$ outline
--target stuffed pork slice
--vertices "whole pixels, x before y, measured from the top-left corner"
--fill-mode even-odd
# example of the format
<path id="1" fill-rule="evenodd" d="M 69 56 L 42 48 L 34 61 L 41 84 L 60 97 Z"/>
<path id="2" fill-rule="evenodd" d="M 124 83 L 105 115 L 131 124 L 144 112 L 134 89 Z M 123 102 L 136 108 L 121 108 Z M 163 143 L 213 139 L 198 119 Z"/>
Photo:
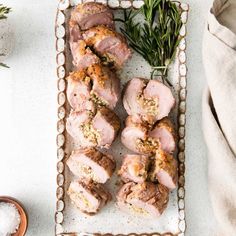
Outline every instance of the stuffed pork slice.
<path id="1" fill-rule="evenodd" d="M 86 74 L 84 70 L 80 70 L 78 71 L 72 72 L 67 78 L 67 90 L 66 92 L 68 101 L 71 107 L 76 111 L 93 110 L 93 102 L 88 98 L 90 98 L 90 94 L 92 87 L 91 88 L 90 78 L 86 76 Z"/>
<path id="2" fill-rule="evenodd" d="M 142 155 L 132 154 L 128 154 L 124 156 L 123 159 L 122 165 L 118 173 L 121 178 L 124 182 L 128 182 L 132 181 L 137 183 L 141 183 L 146 181 L 148 174 L 148 170 L 150 162 L 150 158 L 148 156 Z"/>
<path id="3" fill-rule="evenodd" d="M 91 179 L 95 182 L 100 183 L 105 183 L 112 175 L 115 169 L 116 164 L 112 156 L 104 154 L 94 148 L 89 148 L 85 149 L 73 151 L 71 155 L 67 161 L 67 164 L 72 173 L 81 178 Z"/>
<path id="4" fill-rule="evenodd" d="M 114 112 L 104 107 L 105 108 L 97 109 L 95 113 L 86 110 L 81 112 L 72 111 L 67 119 L 66 126 L 67 132 L 71 135 L 75 142 L 78 148 L 97 147 L 109 148 L 113 142 L 117 135 L 120 125 L 119 119 Z"/>
<path id="5" fill-rule="evenodd" d="M 115 31 L 104 26 L 98 26 L 91 28 L 84 32 L 82 36 L 87 45 L 93 49 L 98 56 L 102 59 L 103 63 L 108 65 L 113 66 L 118 69 L 122 67 L 127 60 L 131 57 L 131 52 L 125 39 L 123 36 Z"/>
<path id="6" fill-rule="evenodd" d="M 99 64 L 95 64 L 88 67 L 87 68 L 72 72 L 67 78 L 68 83 L 67 86 L 67 97 L 70 104 L 73 109 L 77 111 L 82 111 L 86 109 L 89 110 L 93 110 L 93 106 L 106 106 L 110 109 L 114 109 L 116 105 L 119 98 L 120 90 L 120 82 L 115 73 L 110 71 L 109 69 Z"/>
<path id="7" fill-rule="evenodd" d="M 154 164 L 150 173 L 150 179 L 153 181 L 157 181 L 161 184 L 165 186 L 171 190 L 175 189 L 177 185 L 178 174 L 177 169 L 178 171 L 177 162 L 173 156 L 173 155 L 167 153 L 162 151 L 163 150 L 158 150 L 156 153 Z"/>
<path id="8" fill-rule="evenodd" d="M 79 39 L 79 40 L 75 42 L 73 41 L 70 42 L 70 46 L 71 52 L 73 59 L 73 64 L 78 70 L 81 69 L 87 68 L 89 66 L 95 64 L 100 63 L 100 61 L 99 57 L 92 52 L 90 48 L 89 49 L 84 41 L 84 40 Z"/>
<path id="9" fill-rule="evenodd" d="M 140 95 L 141 94 L 142 94 L 145 87 L 146 87 L 147 81 L 146 79 L 138 78 L 133 78 L 127 83 L 124 90 L 123 103 L 125 109 L 129 116 L 130 115 L 135 115 L 144 114 L 146 109 L 141 106 L 140 105 L 137 100 Z"/>
<path id="10" fill-rule="evenodd" d="M 80 148 L 91 147 L 95 147 L 97 144 L 97 139 L 98 133 L 94 130 L 91 129 L 91 127 L 92 113 L 86 110 L 79 112 L 74 111 L 72 110 L 69 115 L 69 116 L 66 121 L 66 129 L 67 131 L 74 140 L 78 146 Z"/>
<path id="11" fill-rule="evenodd" d="M 164 118 L 154 125 L 154 127 L 148 134 L 150 138 L 157 140 L 159 140 L 160 145 L 160 149 L 168 153 L 172 153 L 175 151 L 176 145 L 175 134 L 174 127 L 171 121 L 166 117 Z"/>
<path id="12" fill-rule="evenodd" d="M 117 135 L 120 128 L 120 121 L 117 115 L 112 111 L 104 107 L 100 109 L 99 109 L 93 119 L 91 125 L 92 125 L 92 129 L 97 131 L 96 132 L 98 133 L 97 144 L 98 147 L 109 148 L 115 139 Z"/>
<path id="13" fill-rule="evenodd" d="M 152 138 L 148 136 L 149 129 L 150 129 L 148 125 L 141 120 L 139 116 L 135 115 L 133 116 L 128 116 L 126 120 L 126 126 L 123 130 L 121 134 L 121 141 L 127 148 L 136 153 L 141 154 L 145 154 L 150 155 L 154 153 L 159 146 L 159 140 L 157 139 Z"/>
<path id="14" fill-rule="evenodd" d="M 86 2 L 88 3 L 78 4 L 71 13 L 71 20 L 72 20 L 77 23 L 81 30 L 86 30 L 92 27 L 100 25 L 104 25 L 111 28 L 114 28 L 113 13 L 111 9 L 107 6 L 101 3 L 93 2 Z"/>
<path id="15" fill-rule="evenodd" d="M 92 181 L 87 180 L 83 179 L 85 180 L 79 180 L 71 182 L 70 184 L 67 192 L 73 204 L 82 212 L 89 215 L 94 215 L 111 200 L 111 195 L 105 189 L 101 184 L 92 182 Z"/>
<path id="16" fill-rule="evenodd" d="M 144 97 L 149 100 L 150 99 L 154 99 L 152 100 L 158 99 L 158 112 L 156 116 L 156 119 L 159 120 L 167 116 L 175 104 L 175 99 L 172 93 L 170 88 L 165 85 L 161 82 L 157 80 L 149 80 L 149 81 L 146 87 L 143 92 Z"/>
<path id="17" fill-rule="evenodd" d="M 91 79 L 92 83 L 92 87 L 91 94 L 93 98 L 98 104 L 107 106 L 109 109 L 113 110 L 115 107 L 119 99 L 120 93 L 120 81 L 115 72 L 112 71 L 108 68 L 99 64 L 94 64 L 96 65 L 92 65 L 87 68 L 87 73 Z"/>
<path id="18" fill-rule="evenodd" d="M 138 115 L 142 117 L 142 119 L 150 123 L 154 123 L 159 120 L 168 115 L 175 103 L 175 100 L 171 91 L 168 87 L 161 82 L 156 80 L 149 80 L 141 78 L 134 78 L 129 81 L 124 92 L 123 103 L 126 110 L 129 115 Z"/>
<path id="19" fill-rule="evenodd" d="M 129 182 L 123 185 L 119 191 L 117 195 L 117 204 L 120 209 L 129 213 L 135 214 L 139 216 L 158 217 L 163 213 L 167 206 L 169 198 L 169 190 L 164 186 L 160 184 L 154 184 L 150 182 L 138 183 Z"/>

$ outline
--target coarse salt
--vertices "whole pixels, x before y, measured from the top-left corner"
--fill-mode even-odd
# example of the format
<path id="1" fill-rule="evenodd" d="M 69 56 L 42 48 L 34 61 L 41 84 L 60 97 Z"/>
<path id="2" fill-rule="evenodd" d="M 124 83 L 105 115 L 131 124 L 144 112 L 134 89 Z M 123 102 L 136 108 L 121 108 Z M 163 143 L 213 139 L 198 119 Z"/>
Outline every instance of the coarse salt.
<path id="1" fill-rule="evenodd" d="M 10 235 L 14 233 L 18 230 L 20 223 L 20 215 L 17 209 L 14 204 L 2 202 L 0 202 L 0 236 L 6 236 Z"/>

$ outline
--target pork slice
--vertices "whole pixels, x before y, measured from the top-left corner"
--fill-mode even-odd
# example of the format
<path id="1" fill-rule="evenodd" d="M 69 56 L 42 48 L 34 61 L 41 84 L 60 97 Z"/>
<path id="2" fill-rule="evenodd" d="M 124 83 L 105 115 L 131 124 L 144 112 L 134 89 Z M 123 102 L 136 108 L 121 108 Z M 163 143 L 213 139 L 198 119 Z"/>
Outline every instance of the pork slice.
<path id="1" fill-rule="evenodd" d="M 148 80 L 141 78 L 134 78 L 129 81 L 124 92 L 123 103 L 126 110 L 129 115 L 138 115 L 145 121 L 151 124 L 155 123 L 158 120 L 168 115 L 171 109 L 174 105 L 175 101 L 170 89 L 162 83 L 156 80 Z"/>
<path id="2" fill-rule="evenodd" d="M 83 33 L 83 38 L 88 46 L 93 48 L 96 53 L 97 54 L 101 57 L 104 63 L 110 65 L 114 65 L 115 68 L 121 68 L 131 55 L 131 50 L 129 49 L 125 39 L 122 35 L 104 26 L 99 26 L 91 28 Z"/>
<path id="3" fill-rule="evenodd" d="M 72 202 L 78 209 L 84 213 L 91 215 L 95 214 L 104 206 L 111 200 L 111 196 L 104 188 L 101 184 L 96 183 L 83 179 L 85 180 L 79 180 L 71 182 L 69 188 L 67 192 Z"/>
<path id="4" fill-rule="evenodd" d="M 136 185 L 136 183 L 132 182 L 128 182 L 124 184 L 119 190 L 116 196 L 117 200 L 118 203 L 125 202 L 129 194 L 132 193 L 132 187 Z"/>
<path id="5" fill-rule="evenodd" d="M 148 169 L 150 162 L 149 156 L 132 154 L 128 154 L 124 156 L 123 159 L 122 165 L 118 173 L 122 180 L 127 183 L 128 182 L 132 181 L 137 183 L 141 183 L 147 180 Z"/>
<path id="6" fill-rule="evenodd" d="M 175 139 L 175 134 L 174 127 L 171 121 L 166 117 L 165 117 L 156 124 L 155 125 L 153 129 L 149 132 L 149 136 L 154 139 L 159 140 L 160 146 L 160 148 L 164 151 L 169 153 L 173 153 L 175 150 L 176 144 Z"/>
<path id="7" fill-rule="evenodd" d="M 67 131 L 73 138 L 76 142 L 79 147 L 82 148 L 89 147 L 93 147 L 97 145 L 95 137 L 94 138 L 95 134 L 92 133 L 90 139 L 89 137 L 84 135 L 84 131 L 85 127 L 89 126 L 89 123 L 90 125 L 92 119 L 90 114 L 91 113 L 86 110 L 85 110 L 81 112 L 77 112 L 72 110 L 66 122 L 66 129 Z"/>
<path id="8" fill-rule="evenodd" d="M 130 150 L 136 153 L 144 154 L 143 153 L 141 149 L 140 149 L 138 144 L 143 140 L 145 140 L 147 137 L 147 130 L 145 126 L 139 125 L 136 126 L 134 125 L 130 126 L 126 126 L 123 130 L 121 134 L 121 140 L 122 144 L 128 148 Z"/>
<path id="9" fill-rule="evenodd" d="M 100 101 L 103 101 L 102 105 L 106 105 L 109 109 L 113 110 L 115 107 L 119 99 L 120 89 L 120 81 L 114 72 L 113 72 L 106 67 L 96 64 L 95 65 L 91 65 L 87 70 L 88 75 L 91 77 L 93 84 L 91 93 L 96 96 L 94 97 L 96 98 L 100 98 Z"/>
<path id="10" fill-rule="evenodd" d="M 126 126 L 123 130 L 121 134 L 121 141 L 127 148 L 136 153 L 141 154 L 152 155 L 156 150 L 159 146 L 159 141 L 158 139 L 154 139 L 148 136 L 149 127 L 148 124 L 144 123 L 140 117 L 136 115 L 134 116 L 128 116 L 126 120 Z"/>
<path id="11" fill-rule="evenodd" d="M 71 73 L 67 78 L 68 83 L 67 86 L 67 95 L 68 101 L 73 109 L 77 111 L 89 110 L 94 111 L 95 107 L 100 106 L 106 106 L 111 109 L 114 109 L 119 98 L 120 88 L 120 82 L 116 75 L 107 68 L 99 64 L 94 64 L 96 65 L 91 65 L 87 68 L 78 70 Z"/>
<path id="12" fill-rule="evenodd" d="M 75 21 L 79 26 L 82 30 L 86 30 L 92 27 L 100 25 L 104 25 L 111 28 L 114 28 L 113 13 L 111 9 L 103 4 L 94 2 L 88 2 L 86 3 L 80 4 L 75 7 L 75 8 L 71 13 L 71 20 Z"/>
<path id="13" fill-rule="evenodd" d="M 67 90 L 66 92 L 68 101 L 71 107 L 76 111 L 80 111 L 89 110 L 93 111 L 94 109 L 94 105 L 92 101 L 90 100 L 91 86 L 90 79 L 83 70 L 79 70 L 79 71 L 72 72 L 67 78 Z"/>
<path id="14" fill-rule="evenodd" d="M 139 78 L 132 78 L 127 84 L 125 88 L 125 90 L 123 98 L 123 104 L 125 109 L 129 116 L 130 115 L 139 115 L 145 112 L 144 111 L 144 110 L 137 101 L 138 97 L 143 93 L 143 90 L 146 86 L 147 80 Z"/>
<path id="15" fill-rule="evenodd" d="M 67 119 L 66 128 L 68 133 L 72 136 L 76 143 L 79 148 L 94 147 L 100 147 L 109 148 L 116 136 L 118 132 L 120 126 L 119 119 L 114 112 L 104 107 L 99 109 L 95 112 L 87 111 L 78 112 L 72 111 Z"/>
<path id="16" fill-rule="evenodd" d="M 122 144 L 130 150 L 136 153 L 138 153 L 142 154 L 142 152 L 138 147 L 138 142 L 143 140 L 146 138 L 146 134 L 145 130 L 143 130 L 137 127 L 128 127 L 124 128 L 121 134 L 121 140 Z"/>
<path id="17" fill-rule="evenodd" d="M 67 164 L 72 173 L 81 178 L 91 179 L 92 180 L 98 183 L 105 183 L 112 175 L 115 169 L 115 162 L 112 156 L 104 154 L 94 148 L 87 148 L 85 149 L 73 151 L 71 155 L 67 161 Z"/>
<path id="18" fill-rule="evenodd" d="M 77 42 L 80 40 L 82 40 L 82 32 L 79 26 L 74 20 L 70 20 L 69 23 L 69 27 L 70 37 L 69 41 L 70 43 Z"/>
<path id="19" fill-rule="evenodd" d="M 117 195 L 117 205 L 123 210 L 127 212 L 135 214 L 140 216 L 159 217 L 163 213 L 167 206 L 169 198 L 169 192 L 167 188 L 160 184 L 154 184 L 150 182 L 136 183 L 130 182 L 123 185 L 119 191 Z"/>
<path id="20" fill-rule="evenodd" d="M 100 109 L 99 109 L 96 114 L 92 121 L 92 125 L 93 129 L 97 132 L 99 137 L 97 140 L 97 145 L 100 147 L 109 148 L 115 139 L 117 135 L 120 128 L 120 123 L 119 119 L 116 114 L 112 111 L 104 107 Z"/>
<path id="21" fill-rule="evenodd" d="M 158 111 L 156 115 L 155 113 L 155 121 L 163 118 L 166 117 L 174 106 L 175 104 L 175 99 L 172 93 L 170 88 L 165 85 L 161 82 L 157 80 L 150 80 L 147 85 L 143 92 L 144 97 L 147 99 L 153 99 L 153 100 L 157 99 L 158 103 Z"/>
<path id="22" fill-rule="evenodd" d="M 70 47 L 73 59 L 73 64 L 78 70 L 81 69 L 87 68 L 89 66 L 93 64 L 96 64 L 100 62 L 100 59 L 92 52 L 90 48 L 87 47 L 85 42 L 83 41 L 85 40 L 79 40 L 76 42 L 70 42 Z"/>
<path id="23" fill-rule="evenodd" d="M 105 55 L 108 65 L 110 64 L 108 63 L 114 64 L 115 67 L 119 69 L 120 69 L 131 56 L 131 51 L 128 47 L 126 42 L 122 40 L 122 37 L 119 42 L 108 47 L 108 42 L 112 41 L 113 40 L 112 37 L 108 37 L 108 38 L 101 41 L 96 45 L 96 49 L 101 56 Z"/>
<path id="24" fill-rule="evenodd" d="M 171 190 L 175 189 L 177 184 L 178 175 L 177 171 L 178 167 L 177 166 L 177 162 L 173 156 L 173 155 L 167 153 L 161 150 L 158 150 L 156 153 L 154 164 L 150 173 L 150 179 L 153 181 L 157 181 L 161 184 L 165 186 Z"/>

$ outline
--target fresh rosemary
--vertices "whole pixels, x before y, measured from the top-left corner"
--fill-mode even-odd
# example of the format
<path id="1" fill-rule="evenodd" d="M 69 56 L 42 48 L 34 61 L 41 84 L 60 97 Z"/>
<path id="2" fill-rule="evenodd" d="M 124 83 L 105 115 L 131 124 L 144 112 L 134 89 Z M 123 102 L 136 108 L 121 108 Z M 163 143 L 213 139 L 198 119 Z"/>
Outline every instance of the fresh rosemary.
<path id="1" fill-rule="evenodd" d="M 1 4 L 0 5 L 0 21 L 1 19 L 5 19 L 8 17 L 6 16 L 11 10 L 11 8 L 4 6 Z"/>
<path id="2" fill-rule="evenodd" d="M 163 81 L 167 82 L 170 86 L 171 85 L 167 78 L 168 67 L 174 58 L 175 52 L 180 40 L 179 34 L 182 24 L 180 12 L 178 8 L 174 2 L 169 0 L 144 0 L 144 5 L 138 10 L 124 10 L 124 19 L 118 19 L 124 23 L 121 31 L 128 40 L 131 47 L 137 52 L 149 63 L 152 68 L 151 77 L 152 78 L 157 74 L 162 76 Z M 138 22 L 135 18 L 140 14 L 144 17 L 144 22 Z"/>

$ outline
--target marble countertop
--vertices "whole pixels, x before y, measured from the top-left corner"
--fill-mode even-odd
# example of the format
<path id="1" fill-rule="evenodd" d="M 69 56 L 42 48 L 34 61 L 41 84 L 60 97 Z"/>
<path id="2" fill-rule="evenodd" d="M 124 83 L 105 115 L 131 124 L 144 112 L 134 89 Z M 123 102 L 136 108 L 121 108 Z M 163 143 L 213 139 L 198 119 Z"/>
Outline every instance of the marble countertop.
<path id="1" fill-rule="evenodd" d="M 0 69 L 0 132 L 0 145 L 1 149 L 0 160 L 0 195 L 10 195 L 20 200 L 27 210 L 29 217 L 29 225 L 27 236 L 48 236 L 54 234 L 54 217 L 56 182 L 56 144 L 55 140 L 56 134 L 57 109 L 56 78 L 54 23 L 57 4 L 56 0 L 43 0 L 39 1 L 25 0 L 3 0 L 2 3 L 14 8 L 9 18 L 10 23 L 15 35 L 13 52 L 6 61 L 11 69 Z M 212 0 L 186 0 L 190 5 L 187 40 L 188 44 L 187 52 L 188 60 L 187 134 L 186 139 L 186 200 L 187 236 L 210 236 L 214 222 L 208 194 L 207 175 L 207 153 L 201 130 L 201 95 L 205 85 L 205 78 L 201 56 L 201 46 L 206 16 Z"/>

